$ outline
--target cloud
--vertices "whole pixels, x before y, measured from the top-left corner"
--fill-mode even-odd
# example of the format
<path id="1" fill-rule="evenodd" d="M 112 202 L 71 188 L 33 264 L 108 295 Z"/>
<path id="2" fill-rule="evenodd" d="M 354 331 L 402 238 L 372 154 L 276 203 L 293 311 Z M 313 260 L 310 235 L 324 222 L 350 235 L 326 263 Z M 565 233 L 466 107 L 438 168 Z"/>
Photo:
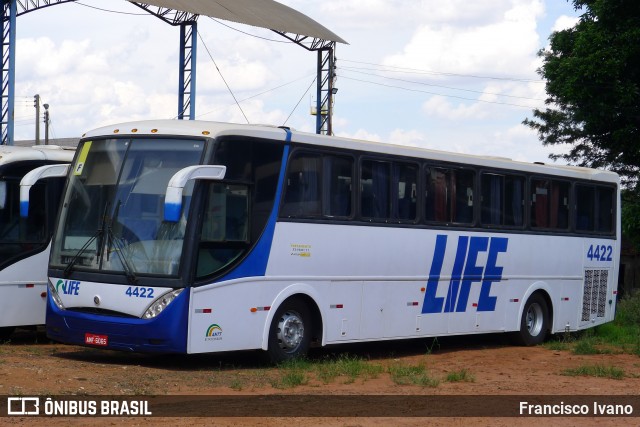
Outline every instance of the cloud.
<path id="1" fill-rule="evenodd" d="M 423 104 L 422 109 L 426 115 L 453 121 L 454 120 L 474 119 L 475 120 L 486 118 L 488 114 L 486 105 L 482 105 L 479 103 L 466 104 L 462 103 L 455 105 L 446 98 L 442 96 L 432 96 Z"/>
<path id="2" fill-rule="evenodd" d="M 561 15 L 563 16 L 558 17 L 553 25 L 552 30 L 554 32 L 560 31 L 574 27 L 579 21 L 580 17 L 570 17 L 565 15 Z"/>
<path id="3" fill-rule="evenodd" d="M 536 0 L 524 1 L 512 0 L 500 16 L 495 15 L 493 21 L 480 24 L 464 26 L 455 26 L 448 22 L 423 25 L 416 29 L 411 40 L 404 47 L 401 52 L 388 56 L 384 61 L 385 65 L 408 68 L 443 71 L 464 74 L 485 73 L 492 75 L 530 76 L 532 72 L 532 64 L 539 46 L 539 38 L 536 28 L 536 21 L 543 11 L 541 3 Z"/>

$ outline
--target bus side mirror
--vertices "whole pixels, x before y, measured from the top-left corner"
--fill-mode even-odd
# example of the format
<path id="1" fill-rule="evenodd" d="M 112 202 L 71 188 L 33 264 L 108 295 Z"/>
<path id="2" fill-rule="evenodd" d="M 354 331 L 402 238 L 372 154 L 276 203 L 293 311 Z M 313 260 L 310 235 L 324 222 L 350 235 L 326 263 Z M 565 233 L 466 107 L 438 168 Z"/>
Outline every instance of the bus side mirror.
<path id="1" fill-rule="evenodd" d="M 214 165 L 197 165 L 184 168 L 173 175 L 168 184 L 165 197 L 164 216 L 164 220 L 168 222 L 177 222 L 180 218 L 182 210 L 182 194 L 185 186 L 189 180 L 223 180 L 226 173 L 226 166 Z"/>
<path id="2" fill-rule="evenodd" d="M 39 167 L 26 174 L 22 179 L 20 183 L 20 217 L 28 217 L 29 205 L 29 193 L 31 188 L 38 180 L 47 178 L 60 177 L 66 177 L 68 173 L 70 166 L 69 164 L 57 164 L 53 165 L 48 165 Z"/>

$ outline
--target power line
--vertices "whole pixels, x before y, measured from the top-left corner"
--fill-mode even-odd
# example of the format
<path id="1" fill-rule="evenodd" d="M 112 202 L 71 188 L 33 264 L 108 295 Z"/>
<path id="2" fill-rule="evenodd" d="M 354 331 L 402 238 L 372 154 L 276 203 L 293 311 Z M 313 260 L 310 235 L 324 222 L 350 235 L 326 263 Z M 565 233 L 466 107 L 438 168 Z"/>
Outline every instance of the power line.
<path id="1" fill-rule="evenodd" d="M 302 100 L 307 94 L 311 88 L 314 82 L 316 81 L 317 77 L 316 75 L 309 86 L 298 101 L 291 112 L 287 118 L 284 122 L 282 126 L 284 126 L 293 114 L 299 105 Z"/>
<path id="2" fill-rule="evenodd" d="M 541 83 L 546 83 L 542 80 L 525 79 L 510 77 L 484 76 L 469 74 L 461 74 L 445 72 L 426 70 L 411 68 L 406 68 L 372 63 L 368 62 L 356 61 L 341 58 L 340 61 L 358 64 L 370 65 L 384 69 L 380 71 L 413 73 L 448 76 L 459 77 L 472 78 L 490 80 L 503 80 L 520 82 Z"/>
<path id="3" fill-rule="evenodd" d="M 242 99 L 238 101 L 241 103 L 268 93 L 281 88 L 292 84 L 304 79 L 311 77 L 312 76 L 309 75 L 299 78 L 269 89 Z M 197 115 L 197 117 L 201 117 L 212 113 L 218 110 L 213 110 Z"/>
<path id="4" fill-rule="evenodd" d="M 399 86 L 390 85 L 381 83 L 358 79 L 342 76 L 343 79 L 345 79 L 381 86 L 391 88 L 399 89 L 407 91 L 414 92 L 426 93 L 428 94 L 454 98 L 471 101 L 502 105 L 512 106 L 517 107 L 530 109 L 534 107 L 531 106 L 526 106 L 522 105 L 503 102 L 495 101 L 490 101 L 479 99 L 466 98 L 464 97 L 453 95 L 446 95 L 438 93 L 416 89 L 412 89 Z"/>
<path id="5" fill-rule="evenodd" d="M 468 92 L 482 94 L 492 95 L 505 97 L 522 99 L 536 101 L 544 101 L 544 99 L 534 98 L 512 95 L 473 90 L 453 87 L 422 82 L 390 77 L 384 76 L 377 74 L 363 72 L 350 69 L 350 67 L 340 67 L 340 69 L 351 72 L 361 74 L 383 78 L 385 79 L 398 81 L 420 85 L 447 89 Z"/>
<path id="6" fill-rule="evenodd" d="M 198 36 L 200 39 L 215 67 L 226 86 L 229 92 L 233 98 L 236 104 L 245 118 L 245 119 L 249 125 L 250 122 L 239 103 L 236 98 L 233 92 L 229 86 L 226 80 L 222 74 L 215 61 L 211 53 L 205 43 L 199 31 L 198 32 Z"/>

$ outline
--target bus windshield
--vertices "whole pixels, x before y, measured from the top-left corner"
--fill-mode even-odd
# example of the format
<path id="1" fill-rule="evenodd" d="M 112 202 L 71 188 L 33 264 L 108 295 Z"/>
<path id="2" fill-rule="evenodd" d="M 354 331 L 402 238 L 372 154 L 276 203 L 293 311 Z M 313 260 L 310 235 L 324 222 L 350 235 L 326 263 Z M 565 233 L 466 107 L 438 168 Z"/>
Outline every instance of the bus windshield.
<path id="1" fill-rule="evenodd" d="M 116 272 L 133 279 L 138 274 L 177 276 L 181 258 L 186 222 L 184 214 L 176 223 L 163 222 L 163 205 L 166 188 L 171 177 L 184 167 L 200 163 L 206 142 L 198 140 L 115 138 L 83 142 L 79 148 L 77 159 L 72 167 L 63 203 L 65 208 L 61 215 L 52 249 L 51 266 L 65 269 L 67 275 L 72 270 Z M 184 188 L 183 212 L 188 212 L 193 183 Z"/>

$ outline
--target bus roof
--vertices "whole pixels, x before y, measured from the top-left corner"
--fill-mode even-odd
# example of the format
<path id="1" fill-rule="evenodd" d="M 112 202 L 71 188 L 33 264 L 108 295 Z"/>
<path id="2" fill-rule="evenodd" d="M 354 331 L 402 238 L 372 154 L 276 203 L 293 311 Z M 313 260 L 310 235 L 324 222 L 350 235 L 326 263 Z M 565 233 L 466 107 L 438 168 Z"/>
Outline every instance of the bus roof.
<path id="1" fill-rule="evenodd" d="M 564 165 L 521 162 L 501 157 L 472 155 L 384 143 L 315 134 L 291 130 L 291 143 L 296 143 L 393 155 L 473 165 L 483 167 L 515 170 L 525 172 L 561 176 L 606 182 L 619 183 L 619 176 L 611 171 Z M 286 141 L 286 128 L 266 125 L 249 125 L 193 120 L 151 120 L 110 125 L 93 130 L 83 135 L 84 139 L 97 137 L 147 135 L 206 137 L 213 138 L 232 135 L 272 139 Z"/>
<path id="2" fill-rule="evenodd" d="M 74 149 L 66 147 L 62 147 L 54 145 L 43 145 L 28 147 L 2 145 L 0 148 L 0 165 L 3 165 L 23 161 L 39 160 L 59 162 L 71 162 L 74 155 Z"/>

